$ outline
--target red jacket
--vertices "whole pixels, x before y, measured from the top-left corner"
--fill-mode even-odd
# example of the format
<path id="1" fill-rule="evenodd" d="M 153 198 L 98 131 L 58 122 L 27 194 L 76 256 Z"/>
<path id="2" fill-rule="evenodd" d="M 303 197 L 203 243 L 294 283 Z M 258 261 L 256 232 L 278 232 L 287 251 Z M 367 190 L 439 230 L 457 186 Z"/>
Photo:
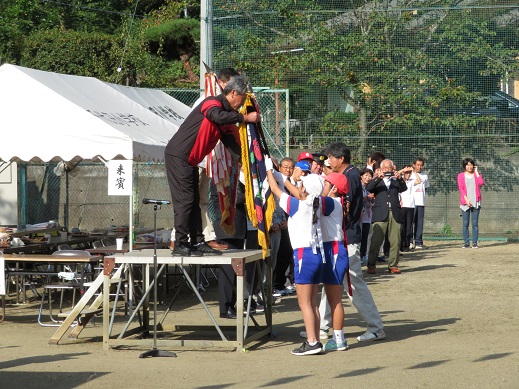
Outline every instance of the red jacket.
<path id="1" fill-rule="evenodd" d="M 239 143 L 238 128 L 238 124 L 244 121 L 243 115 L 233 110 L 224 95 L 219 95 L 215 97 L 209 97 L 204 100 L 190 113 L 166 146 L 165 154 L 172 155 L 186 160 L 191 166 L 196 166 L 214 149 L 219 139 L 228 148 L 236 154 L 241 154 Z"/>

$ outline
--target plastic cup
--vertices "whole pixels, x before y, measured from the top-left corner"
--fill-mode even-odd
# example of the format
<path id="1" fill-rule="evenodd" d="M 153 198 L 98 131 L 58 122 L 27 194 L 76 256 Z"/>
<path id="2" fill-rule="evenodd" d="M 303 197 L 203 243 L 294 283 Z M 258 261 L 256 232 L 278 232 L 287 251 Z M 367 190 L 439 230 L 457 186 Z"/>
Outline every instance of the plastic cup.
<path id="1" fill-rule="evenodd" d="M 122 250 L 123 246 L 123 244 L 124 238 L 116 238 L 116 246 L 117 250 Z"/>

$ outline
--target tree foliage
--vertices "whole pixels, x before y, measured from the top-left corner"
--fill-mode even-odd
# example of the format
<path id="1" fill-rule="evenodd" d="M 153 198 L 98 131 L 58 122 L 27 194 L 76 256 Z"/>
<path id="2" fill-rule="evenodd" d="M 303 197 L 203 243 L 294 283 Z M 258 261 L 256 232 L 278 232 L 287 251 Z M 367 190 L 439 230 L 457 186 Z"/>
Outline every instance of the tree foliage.
<path id="1" fill-rule="evenodd" d="M 39 69 L 77 75 L 94 76 L 106 81 L 153 87 L 198 86 L 198 80 L 193 80 L 193 74 L 198 72 L 199 52 L 197 43 L 199 36 L 199 19 L 186 18 L 187 11 L 192 9 L 192 1 L 182 1 L 158 0 L 143 2 L 124 0 L 74 0 L 66 3 L 40 0 L 4 0 L 0 5 L 0 64 L 6 62 Z"/>
<path id="2" fill-rule="evenodd" d="M 468 8 L 474 1 L 423 1 L 418 4 L 401 1 L 294 1 L 231 1 L 215 0 L 215 37 L 218 47 L 215 67 L 234 65 L 244 70 L 259 85 L 290 87 L 292 117 L 301 121 L 321 123 L 314 129 L 320 131 L 334 129 L 337 137 L 357 134 L 356 157 L 361 161 L 368 153 L 366 140 L 377 137 L 425 139 L 429 135 L 442 134 L 469 135 L 497 120 L 492 117 L 475 117 L 461 114 L 477 97 L 497 90 L 499 81 L 505 76 L 519 75 L 519 54 L 517 20 L 514 16 L 515 8 L 474 7 Z M 439 162 L 450 175 L 454 159 L 466 152 L 473 153 L 475 144 L 469 142 L 454 143 L 450 150 L 441 150 Z M 330 104 L 318 104 L 337 92 L 354 110 L 355 118 L 330 111 Z M 477 152 L 482 157 L 490 155 L 493 139 L 488 139 Z M 436 147 L 426 140 L 419 145 L 409 148 L 409 153 L 423 152 L 425 143 L 430 151 Z"/>

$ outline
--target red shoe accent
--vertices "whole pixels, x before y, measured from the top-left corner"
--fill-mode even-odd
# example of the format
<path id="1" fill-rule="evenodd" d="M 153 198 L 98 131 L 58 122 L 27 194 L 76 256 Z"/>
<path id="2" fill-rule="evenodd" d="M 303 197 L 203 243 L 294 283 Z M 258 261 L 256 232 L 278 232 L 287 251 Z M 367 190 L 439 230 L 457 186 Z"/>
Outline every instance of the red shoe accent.
<path id="1" fill-rule="evenodd" d="M 372 267 L 368 266 L 367 271 L 368 274 L 377 274 L 376 267 Z"/>
<path id="2" fill-rule="evenodd" d="M 392 274 L 401 274 L 401 270 L 398 268 L 396 267 L 392 267 L 387 270 Z"/>

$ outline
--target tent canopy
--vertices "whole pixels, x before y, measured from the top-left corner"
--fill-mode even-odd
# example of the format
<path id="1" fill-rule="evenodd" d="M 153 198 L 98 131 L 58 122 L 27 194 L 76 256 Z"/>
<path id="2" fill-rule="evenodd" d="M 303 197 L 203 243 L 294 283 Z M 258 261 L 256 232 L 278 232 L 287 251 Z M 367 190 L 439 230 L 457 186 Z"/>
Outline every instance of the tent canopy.
<path id="1" fill-rule="evenodd" d="M 190 111 L 188 106 L 158 90 L 124 87 L 103 82 L 95 78 L 74 76 L 41 71 L 7 64 L 0 66 L 0 126 L 2 130 L 2 146 L 0 150 L 0 159 L 4 161 L 46 162 L 56 161 L 129 159 L 139 161 L 162 161 L 166 144 Z"/>

